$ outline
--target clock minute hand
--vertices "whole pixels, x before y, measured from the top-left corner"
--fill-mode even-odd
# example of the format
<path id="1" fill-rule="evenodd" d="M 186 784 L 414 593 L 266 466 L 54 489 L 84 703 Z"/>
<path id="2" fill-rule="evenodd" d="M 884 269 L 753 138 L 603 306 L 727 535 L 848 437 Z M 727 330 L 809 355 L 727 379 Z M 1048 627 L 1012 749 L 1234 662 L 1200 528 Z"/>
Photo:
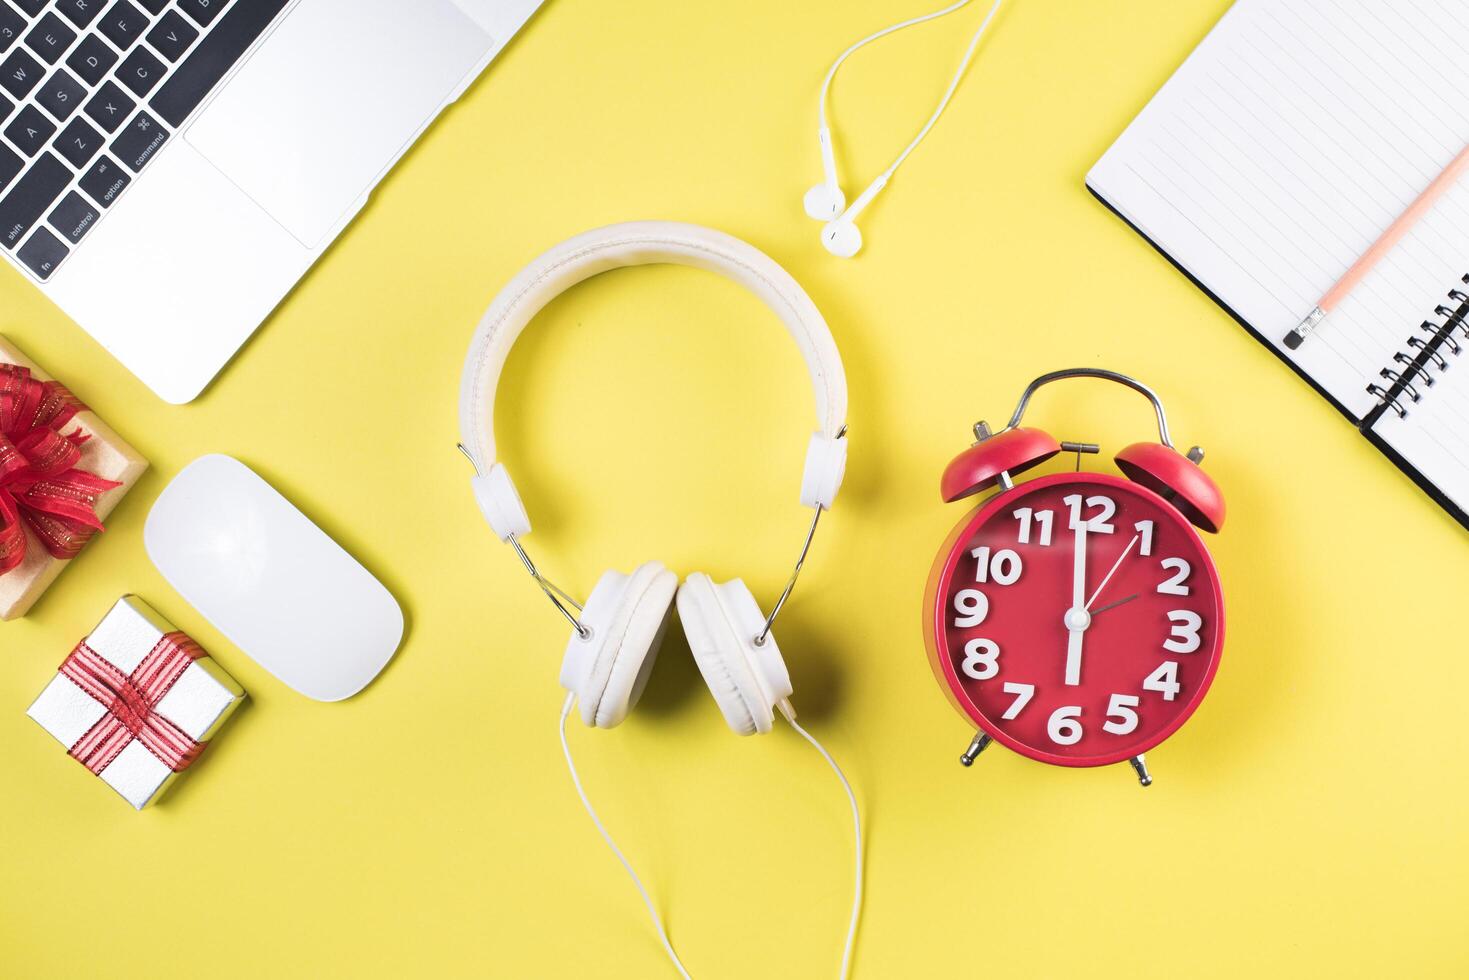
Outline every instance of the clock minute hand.
<path id="1" fill-rule="evenodd" d="M 1071 686 L 1079 685 L 1084 633 L 1090 618 L 1085 608 L 1085 582 L 1086 574 L 1087 528 L 1085 522 L 1078 522 L 1075 528 L 1075 538 L 1073 560 L 1073 590 L 1072 605 L 1066 612 L 1063 620 L 1068 632 L 1067 652 L 1064 683 Z"/>

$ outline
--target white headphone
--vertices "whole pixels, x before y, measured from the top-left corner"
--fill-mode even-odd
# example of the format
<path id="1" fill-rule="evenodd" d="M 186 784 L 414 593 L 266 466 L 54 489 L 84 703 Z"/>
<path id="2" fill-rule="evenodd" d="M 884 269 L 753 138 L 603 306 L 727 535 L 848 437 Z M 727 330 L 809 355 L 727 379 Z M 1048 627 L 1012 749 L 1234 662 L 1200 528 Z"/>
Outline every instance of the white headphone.
<path id="1" fill-rule="evenodd" d="M 848 208 L 840 183 L 827 109 L 831 87 L 837 71 L 850 56 L 866 45 L 894 32 L 944 16 L 966 6 L 971 0 L 959 0 L 945 8 L 889 26 L 866 37 L 847 48 L 830 67 L 823 82 L 819 104 L 819 138 L 824 180 L 807 191 L 803 199 L 804 209 L 811 218 L 824 222 L 821 240 L 831 254 L 845 258 L 853 257 L 862 249 L 863 239 L 855 221 L 886 186 L 896 171 L 930 132 L 948 105 L 973 58 L 980 40 L 998 11 L 1002 0 L 996 0 L 970 41 L 962 60 L 937 107 L 917 135 L 889 167 L 872 182 Z"/>
<path id="2" fill-rule="evenodd" d="M 752 246 L 722 233 L 689 224 L 645 222 L 614 225 L 582 234 L 550 249 L 517 275 L 496 297 L 478 327 L 463 371 L 460 402 L 461 447 L 476 469 L 472 487 L 483 514 L 501 540 L 511 545 L 536 582 L 572 625 L 559 677 L 568 692 L 561 716 L 561 740 L 576 788 L 599 831 L 637 884 L 668 954 L 683 975 L 687 975 L 640 880 L 601 823 L 581 787 L 566 739 L 565 723 L 575 703 L 588 727 L 613 728 L 625 719 L 642 694 L 675 605 L 702 676 L 732 731 L 742 735 L 770 732 L 777 709 L 827 760 L 846 788 L 856 829 L 857 883 L 842 972 L 846 976 L 861 900 L 861 833 L 855 797 L 835 761 L 794 719 L 791 679 L 770 628 L 792 590 L 811 545 L 821 513 L 831 506 L 845 474 L 847 389 L 842 362 L 829 328 L 808 296 L 780 266 Z M 648 561 L 627 574 L 605 571 L 583 607 L 539 572 L 520 542 L 532 526 L 507 468 L 497 460 L 493 424 L 495 393 L 511 347 L 535 315 L 555 297 L 584 280 L 615 268 L 660 263 L 688 265 L 719 273 L 751 290 L 781 318 L 807 363 L 815 395 L 817 430 L 809 437 L 800 501 L 815 513 L 792 576 L 769 616 L 764 615 L 746 584 L 738 579 L 719 584 L 703 573 L 692 573 L 680 587 L 675 574 L 658 561 Z"/>

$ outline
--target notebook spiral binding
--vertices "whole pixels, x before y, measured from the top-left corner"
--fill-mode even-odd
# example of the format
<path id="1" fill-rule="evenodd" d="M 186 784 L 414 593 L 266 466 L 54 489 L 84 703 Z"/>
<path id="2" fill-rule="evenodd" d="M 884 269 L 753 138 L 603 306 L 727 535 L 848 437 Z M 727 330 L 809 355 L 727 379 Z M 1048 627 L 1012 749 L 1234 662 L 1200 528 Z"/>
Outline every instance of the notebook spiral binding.
<path id="1" fill-rule="evenodd" d="M 1407 418 L 1409 411 L 1404 402 L 1415 404 L 1421 401 L 1424 389 L 1432 387 L 1436 380 L 1434 371 L 1441 374 L 1450 366 L 1449 357 L 1456 357 L 1465 349 L 1459 340 L 1469 341 L 1469 291 L 1457 287 L 1446 294 L 1449 302 L 1436 307 L 1433 315 L 1444 319 L 1441 323 L 1425 319 L 1418 328 L 1424 336 L 1416 334 L 1407 340 L 1408 349 L 1394 354 L 1393 366 L 1383 368 L 1378 374 L 1387 384 L 1369 384 L 1366 390 L 1378 399 L 1380 409 L 1391 410 L 1401 419 Z M 1460 279 L 1462 286 L 1469 287 L 1469 273 Z M 1463 338 L 1454 336 L 1457 330 Z"/>

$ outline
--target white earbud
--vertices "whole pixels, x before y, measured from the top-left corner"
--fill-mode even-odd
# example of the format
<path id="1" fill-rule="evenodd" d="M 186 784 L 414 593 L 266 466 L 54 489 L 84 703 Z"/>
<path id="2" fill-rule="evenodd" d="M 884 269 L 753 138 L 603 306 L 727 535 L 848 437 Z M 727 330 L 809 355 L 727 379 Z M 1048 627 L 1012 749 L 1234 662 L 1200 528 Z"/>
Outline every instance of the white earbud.
<path id="1" fill-rule="evenodd" d="M 803 198 L 804 209 L 811 218 L 825 222 L 821 237 L 824 247 L 836 257 L 851 258 L 862 249 L 863 237 L 855 222 L 857 217 L 885 187 L 895 172 L 928 134 L 948 105 L 973 58 L 979 42 L 999 9 L 1002 0 L 996 0 L 972 37 L 960 64 L 936 109 L 916 136 L 889 168 L 848 207 L 839 182 L 832 136 L 827 119 L 827 105 L 834 76 L 843 63 L 860 48 L 891 33 L 949 14 L 967 5 L 971 0 L 958 0 L 945 8 L 898 23 L 871 34 L 847 48 L 830 67 L 823 82 L 819 105 L 819 140 L 825 180 L 808 190 Z"/>
<path id="2" fill-rule="evenodd" d="M 862 248 L 863 238 L 855 222 L 860 214 L 886 186 L 890 175 L 884 173 L 868 187 L 846 211 L 826 225 L 822 233 L 822 241 L 827 251 L 836 256 L 846 258 L 854 257 Z"/>
<path id="3" fill-rule="evenodd" d="M 829 223 L 839 217 L 846 208 L 845 196 L 839 184 L 830 131 L 825 125 L 819 132 L 819 138 L 825 178 L 823 182 L 812 187 L 806 193 L 803 200 L 805 212 L 813 219 Z"/>

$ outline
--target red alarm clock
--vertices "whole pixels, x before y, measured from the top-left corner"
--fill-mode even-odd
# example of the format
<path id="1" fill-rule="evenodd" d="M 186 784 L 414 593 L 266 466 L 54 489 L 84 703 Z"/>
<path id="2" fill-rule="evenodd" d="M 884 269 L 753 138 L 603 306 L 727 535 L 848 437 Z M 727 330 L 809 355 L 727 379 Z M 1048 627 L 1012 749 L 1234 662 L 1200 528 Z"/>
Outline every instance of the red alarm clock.
<path id="1" fill-rule="evenodd" d="M 1006 429 L 993 435 L 983 421 L 974 426 L 978 441 L 948 465 L 941 482 L 942 497 L 948 502 L 1000 488 L 960 521 L 939 552 L 925 597 L 925 636 L 932 668 L 954 706 L 980 730 L 960 760 L 967 767 L 993 740 L 1041 762 L 1080 768 L 1130 761 L 1144 787 L 1152 782 L 1142 755 L 1179 729 L 1201 702 L 1217 670 L 1224 636 L 1224 607 L 1219 575 L 1196 528 L 1215 534 L 1223 523 L 1225 508 L 1218 486 L 1201 470 L 1202 449 L 1180 454 L 1172 445 L 1162 402 L 1146 385 L 1110 370 L 1074 369 L 1047 374 L 1028 385 Z M 1040 429 L 1019 427 L 1034 391 L 1053 381 L 1076 377 L 1099 378 L 1123 384 L 1150 398 L 1157 417 L 1159 441 L 1130 445 L 1115 456 L 1123 476 L 1079 471 L 1081 453 L 1098 453 L 1097 445 L 1057 441 Z M 1078 469 L 1015 483 L 1012 477 L 1064 451 L 1077 453 Z"/>

